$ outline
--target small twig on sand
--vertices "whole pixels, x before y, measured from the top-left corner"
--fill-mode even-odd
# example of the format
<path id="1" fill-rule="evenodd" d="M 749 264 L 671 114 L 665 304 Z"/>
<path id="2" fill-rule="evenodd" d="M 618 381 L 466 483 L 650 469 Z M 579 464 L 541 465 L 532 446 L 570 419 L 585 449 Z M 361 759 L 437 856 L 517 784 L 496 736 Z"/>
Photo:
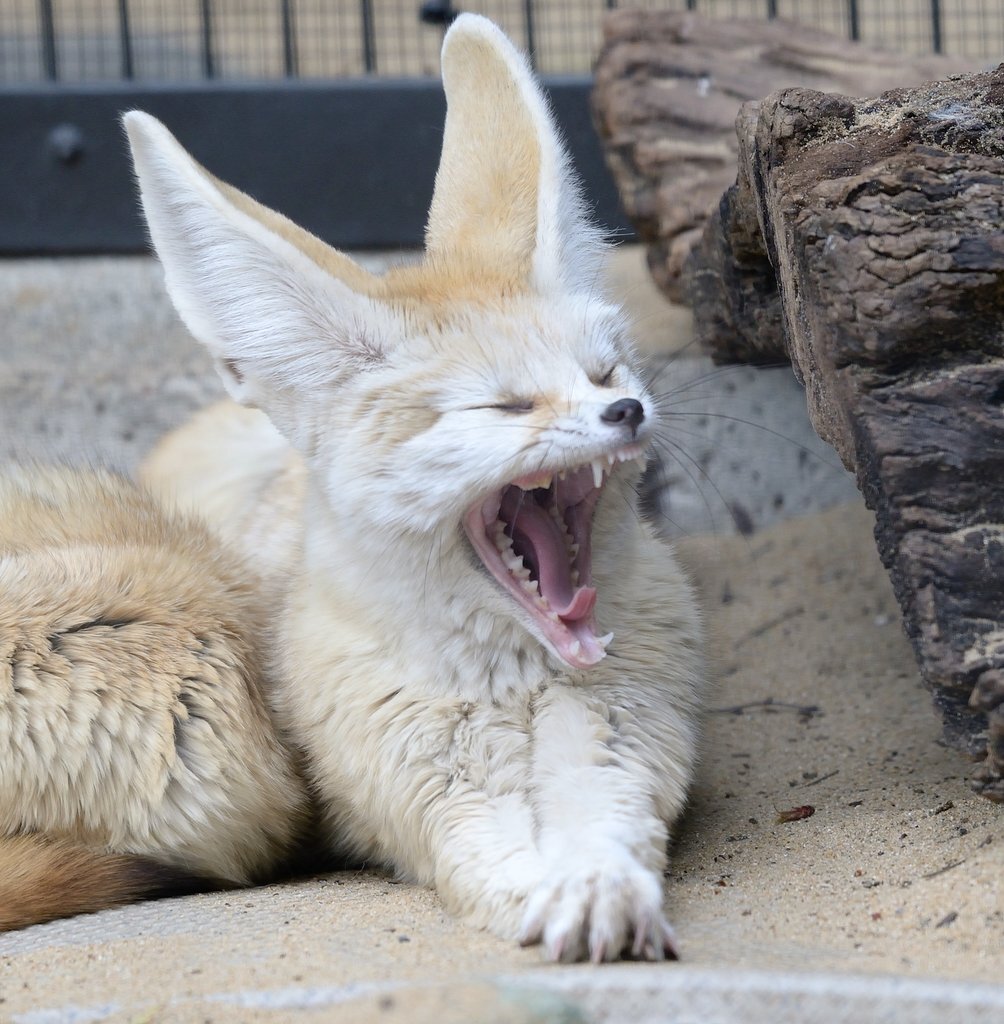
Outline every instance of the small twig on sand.
<path id="1" fill-rule="evenodd" d="M 827 774 L 820 776 L 805 783 L 805 787 L 813 786 L 834 776 L 839 773 L 839 769 L 836 769 Z"/>
<path id="2" fill-rule="evenodd" d="M 923 875 L 922 878 L 927 879 L 932 879 L 953 869 L 965 863 L 965 859 L 956 862 L 952 862 L 933 872 Z"/>
<path id="3" fill-rule="evenodd" d="M 804 606 L 797 606 L 781 613 L 774 618 L 760 625 L 735 641 L 733 647 L 738 648 L 751 640 L 760 637 L 793 618 L 804 614 Z"/>
<path id="4" fill-rule="evenodd" d="M 823 714 L 822 709 L 816 705 L 802 705 L 774 700 L 771 696 L 763 700 L 748 702 L 743 704 L 711 709 L 711 713 L 740 715 L 747 711 L 754 710 L 761 710 L 769 712 L 786 711 L 795 711 L 800 717 L 811 718 Z"/>

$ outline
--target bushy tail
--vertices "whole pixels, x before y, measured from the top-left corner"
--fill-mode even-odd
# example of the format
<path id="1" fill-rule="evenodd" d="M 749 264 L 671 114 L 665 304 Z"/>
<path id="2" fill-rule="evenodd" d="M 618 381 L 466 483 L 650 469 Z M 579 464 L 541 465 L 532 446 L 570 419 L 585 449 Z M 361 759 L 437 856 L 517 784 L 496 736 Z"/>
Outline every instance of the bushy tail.
<path id="1" fill-rule="evenodd" d="M 87 913 L 140 900 L 230 887 L 214 880 L 190 876 L 145 857 L 101 852 L 73 842 L 30 834 L 0 838 L 0 932 L 82 913 Z"/>

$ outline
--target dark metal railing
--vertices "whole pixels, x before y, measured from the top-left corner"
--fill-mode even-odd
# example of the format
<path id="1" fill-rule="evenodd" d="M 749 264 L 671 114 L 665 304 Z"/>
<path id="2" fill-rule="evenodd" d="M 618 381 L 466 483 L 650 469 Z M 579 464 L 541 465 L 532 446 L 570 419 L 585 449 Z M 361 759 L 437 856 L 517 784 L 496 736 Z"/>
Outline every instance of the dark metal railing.
<path id="1" fill-rule="evenodd" d="M 37 0 L 38 49 L 42 76 L 49 81 L 61 80 L 60 41 L 52 0 Z M 221 76 L 221 61 L 214 21 L 215 13 L 213 0 L 200 0 L 196 6 L 199 65 L 202 76 L 210 80 Z M 301 66 L 297 30 L 298 7 L 302 7 L 300 0 L 276 0 L 281 36 L 281 65 L 284 78 L 298 78 Z M 124 81 L 137 78 L 134 21 L 141 0 L 117 0 L 119 62 L 120 76 Z M 364 73 L 374 74 L 380 71 L 374 0 L 359 0 L 359 52 Z M 538 22 L 541 9 L 548 0 L 522 0 L 523 41 L 535 66 L 540 63 Z M 449 0 L 427 0 L 413 3 L 417 19 L 427 24 L 447 26 L 463 8 L 463 4 L 455 5 Z M 938 53 L 943 52 L 945 43 L 945 8 L 941 0 L 930 0 L 928 13 L 931 48 Z M 862 31 L 862 13 L 860 0 L 834 0 L 833 6 L 838 12 L 843 7 L 847 34 L 851 40 L 860 40 Z M 715 10 L 714 0 L 682 0 L 687 10 Z M 778 0 L 763 0 L 763 16 L 769 19 L 779 17 Z M 632 0 L 604 0 L 607 9 L 628 5 Z M 589 11 L 584 9 L 581 16 L 588 17 Z"/>

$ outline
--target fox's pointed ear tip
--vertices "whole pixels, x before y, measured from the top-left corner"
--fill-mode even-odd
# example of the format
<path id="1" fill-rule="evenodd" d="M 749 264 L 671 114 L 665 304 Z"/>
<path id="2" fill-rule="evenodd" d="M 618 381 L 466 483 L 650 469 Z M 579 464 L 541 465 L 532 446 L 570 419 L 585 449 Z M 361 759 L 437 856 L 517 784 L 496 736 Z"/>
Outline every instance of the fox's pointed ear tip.
<path id="1" fill-rule="evenodd" d="M 443 47 L 444 53 L 450 46 L 467 41 L 482 40 L 487 41 L 495 45 L 512 46 L 509 40 L 498 26 L 488 18 L 478 14 L 466 12 L 461 14 L 453 21 L 444 38 Z"/>
<path id="2" fill-rule="evenodd" d="M 125 129 L 129 131 L 135 128 L 140 130 L 149 122 L 154 120 L 151 115 L 137 109 L 133 109 L 125 112 L 121 115 L 121 121 Z"/>
<path id="3" fill-rule="evenodd" d="M 133 146 L 147 139 L 163 126 L 154 117 L 140 110 L 130 110 L 122 114 L 121 121 L 123 127 L 130 142 Z"/>
<path id="4" fill-rule="evenodd" d="M 133 146 L 147 142 L 152 143 L 156 140 L 173 140 L 173 137 L 167 128 L 155 117 L 141 110 L 131 110 L 122 114 L 121 122 L 130 142 Z"/>

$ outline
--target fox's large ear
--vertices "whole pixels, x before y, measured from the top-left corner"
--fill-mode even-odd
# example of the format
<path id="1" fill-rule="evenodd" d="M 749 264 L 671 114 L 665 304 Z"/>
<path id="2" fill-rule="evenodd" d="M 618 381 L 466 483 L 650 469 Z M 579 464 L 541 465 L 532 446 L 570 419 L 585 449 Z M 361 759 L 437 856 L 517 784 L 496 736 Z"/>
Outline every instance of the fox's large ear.
<path id="1" fill-rule="evenodd" d="M 546 100 L 524 57 L 492 22 L 475 14 L 463 14 L 454 22 L 443 41 L 442 72 L 448 106 L 443 147 L 426 234 L 426 248 L 431 258 L 449 263 L 458 261 L 505 275 L 541 291 L 593 285 L 602 248 L 599 233 L 584 218 L 580 194 Z"/>
<path id="2" fill-rule="evenodd" d="M 241 403 L 262 406 L 288 436 L 297 429 L 285 412 L 295 394 L 334 384 L 363 365 L 378 360 L 395 329 L 389 312 L 365 294 L 374 279 L 364 270 L 290 222 L 209 175 L 185 151 L 163 125 L 149 115 L 134 111 L 124 116 L 151 238 L 164 269 L 169 296 L 189 330 L 210 349 L 229 394 Z"/>

